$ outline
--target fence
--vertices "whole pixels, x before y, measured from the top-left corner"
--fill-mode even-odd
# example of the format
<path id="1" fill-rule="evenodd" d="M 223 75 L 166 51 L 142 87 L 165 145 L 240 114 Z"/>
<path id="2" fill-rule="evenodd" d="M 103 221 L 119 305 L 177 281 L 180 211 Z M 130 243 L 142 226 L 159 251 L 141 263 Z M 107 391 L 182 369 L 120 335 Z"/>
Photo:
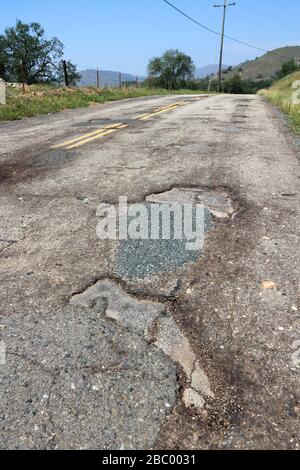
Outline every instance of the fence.
<path id="1" fill-rule="evenodd" d="M 98 68 L 96 69 L 91 68 L 81 72 L 80 71 L 81 79 L 78 86 L 95 86 L 99 88 L 114 88 L 135 87 L 139 88 L 141 81 L 139 76 L 134 76 L 130 74 L 125 74 L 120 72 L 108 71 L 103 71 Z M 69 86 L 70 81 L 69 76 L 67 71 L 65 78 L 65 85 Z"/>
<path id="2" fill-rule="evenodd" d="M 68 64 L 64 59 L 61 63 L 62 67 L 60 76 L 61 84 L 67 87 L 72 86 L 106 88 L 119 88 L 134 87 L 138 88 L 144 79 L 130 74 L 112 71 L 108 71 L 92 68 L 79 72 L 80 77 L 79 81 L 74 79 L 74 70 L 69 70 Z M 22 83 L 13 83 L 15 84 L 6 83 L 0 79 L 0 104 L 5 104 L 6 100 L 5 101 L 6 94 L 5 90 L 6 86 L 12 86 L 22 88 L 24 94 L 26 91 L 26 83 L 23 62 L 21 61 L 19 65 L 19 78 Z"/>
<path id="3" fill-rule="evenodd" d="M 1 78 L 0 81 L 0 104 L 5 105 L 6 103 L 6 86 L 3 80 Z"/>

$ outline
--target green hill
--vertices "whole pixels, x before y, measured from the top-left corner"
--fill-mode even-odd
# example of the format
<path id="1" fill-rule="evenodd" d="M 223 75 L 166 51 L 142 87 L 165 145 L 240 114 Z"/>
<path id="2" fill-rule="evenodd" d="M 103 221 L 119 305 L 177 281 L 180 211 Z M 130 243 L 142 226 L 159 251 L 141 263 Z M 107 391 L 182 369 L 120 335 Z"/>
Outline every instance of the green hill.
<path id="1" fill-rule="evenodd" d="M 289 46 L 273 50 L 266 54 L 251 61 L 247 61 L 233 68 L 229 71 L 225 71 L 224 79 L 228 78 L 236 74 L 240 74 L 243 79 L 260 80 L 273 78 L 276 73 L 281 69 L 282 64 L 290 59 L 293 59 L 300 64 L 300 46 Z"/>
<path id="2" fill-rule="evenodd" d="M 288 76 L 283 79 L 276 81 L 273 86 L 269 89 L 260 91 L 259 94 L 263 95 L 271 102 L 277 106 L 283 111 L 288 114 L 291 120 L 294 130 L 300 133 L 300 104 L 297 104 L 296 99 L 300 100 L 300 86 L 298 86 L 296 82 L 300 85 L 300 76 L 300 72 L 296 72 Z"/>

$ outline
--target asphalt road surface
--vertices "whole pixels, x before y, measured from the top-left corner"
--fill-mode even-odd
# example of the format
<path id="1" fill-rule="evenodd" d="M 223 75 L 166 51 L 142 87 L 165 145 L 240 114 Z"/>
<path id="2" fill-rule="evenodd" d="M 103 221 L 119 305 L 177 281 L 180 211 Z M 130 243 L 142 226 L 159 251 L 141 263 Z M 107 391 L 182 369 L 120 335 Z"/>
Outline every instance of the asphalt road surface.
<path id="1" fill-rule="evenodd" d="M 244 95 L 220 96 L 189 95 L 135 99 L 29 119 L 0 125 L 0 245 L 1 273 L 0 296 L 0 448 L 7 449 L 296 449 L 300 446 L 300 394 L 299 247 L 300 175 L 297 140 L 288 131 L 284 118 L 261 97 Z M 197 256 L 186 257 L 180 244 L 136 245 L 97 238 L 100 205 L 118 203 L 119 196 L 128 196 L 129 203 L 202 202 L 206 208 L 206 228 L 204 248 Z"/>

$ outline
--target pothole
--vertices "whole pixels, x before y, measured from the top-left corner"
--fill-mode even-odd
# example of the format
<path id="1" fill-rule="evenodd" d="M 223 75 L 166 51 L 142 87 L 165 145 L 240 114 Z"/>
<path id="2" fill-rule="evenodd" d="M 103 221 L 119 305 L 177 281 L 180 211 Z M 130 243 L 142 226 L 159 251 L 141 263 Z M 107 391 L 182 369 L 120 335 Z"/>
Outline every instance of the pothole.
<path id="1" fill-rule="evenodd" d="M 101 300 L 105 300 L 107 306 L 105 314 L 106 318 L 115 322 L 127 330 L 131 330 L 136 331 L 142 334 L 149 347 L 154 346 L 162 351 L 178 365 L 183 369 L 187 379 L 187 385 L 183 393 L 183 401 L 186 407 L 191 407 L 201 411 L 208 399 L 213 399 L 214 395 L 208 377 L 202 369 L 198 360 L 187 337 L 181 331 L 168 309 L 163 303 L 140 299 L 130 295 L 120 286 L 116 282 L 109 280 L 103 280 L 98 282 L 83 293 L 73 296 L 70 302 L 73 305 L 93 309 L 96 304 Z"/>
<path id="2" fill-rule="evenodd" d="M 126 237 L 117 237 L 115 273 L 117 277 L 127 281 L 148 280 L 155 276 L 174 273 L 188 263 L 196 262 L 202 254 L 206 233 L 214 227 L 214 219 L 227 220 L 235 214 L 233 204 L 228 193 L 222 190 L 209 190 L 198 188 L 175 188 L 164 193 L 148 195 L 145 203 L 133 205 L 129 205 L 125 208 L 126 218 Z M 100 204 L 96 215 L 100 218 L 98 226 L 103 232 L 107 223 L 107 215 L 110 209 L 108 204 Z M 112 206 L 114 223 L 117 216 L 117 231 L 120 230 L 120 220 L 124 213 L 120 212 L 121 208 L 117 206 Z M 190 209 L 190 213 L 185 212 L 186 208 Z M 131 232 L 133 223 L 134 233 Z M 200 208 L 201 204 L 204 208 Z"/>
<path id="3" fill-rule="evenodd" d="M 165 203 L 168 204 L 176 203 L 185 204 L 204 204 L 208 212 L 214 217 L 218 219 L 229 219 L 234 213 L 234 207 L 231 199 L 228 193 L 222 190 L 219 191 L 215 190 L 209 190 L 198 188 L 173 188 L 173 189 L 164 193 L 156 194 L 147 196 L 146 201 L 159 204 Z"/>

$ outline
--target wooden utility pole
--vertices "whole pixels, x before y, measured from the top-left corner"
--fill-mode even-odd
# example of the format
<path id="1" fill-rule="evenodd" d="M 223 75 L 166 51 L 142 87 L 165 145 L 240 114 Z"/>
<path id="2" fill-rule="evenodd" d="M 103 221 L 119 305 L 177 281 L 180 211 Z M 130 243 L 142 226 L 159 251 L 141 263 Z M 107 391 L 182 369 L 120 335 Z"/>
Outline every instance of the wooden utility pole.
<path id="1" fill-rule="evenodd" d="M 100 86 L 100 79 L 99 70 L 97 67 L 97 88 L 101 87 Z"/>
<path id="2" fill-rule="evenodd" d="M 219 4 L 218 5 L 214 5 L 215 8 L 223 8 L 223 17 L 222 26 L 221 43 L 220 56 L 219 67 L 218 86 L 218 90 L 220 93 L 221 89 L 222 73 L 223 53 L 224 43 L 225 27 L 226 17 L 227 7 L 230 6 L 235 6 L 236 4 L 235 2 L 231 3 L 228 3 L 228 0 L 224 0 L 224 1 L 223 5 Z"/>
<path id="3" fill-rule="evenodd" d="M 210 93 L 212 82 L 212 81 L 214 77 L 214 75 L 212 75 L 209 81 L 208 90 L 207 89 L 208 93 Z"/>
<path id="4" fill-rule="evenodd" d="M 119 73 L 119 87 L 121 90 L 122 86 L 122 75 L 120 71 Z"/>
<path id="5" fill-rule="evenodd" d="M 64 73 L 65 83 L 66 87 L 69 87 L 69 81 L 67 68 L 67 64 L 65 60 L 61 61 L 63 62 L 63 67 Z"/>
<path id="6" fill-rule="evenodd" d="M 139 87 L 139 77 L 137 74 L 136 79 L 136 85 L 138 89 Z"/>

